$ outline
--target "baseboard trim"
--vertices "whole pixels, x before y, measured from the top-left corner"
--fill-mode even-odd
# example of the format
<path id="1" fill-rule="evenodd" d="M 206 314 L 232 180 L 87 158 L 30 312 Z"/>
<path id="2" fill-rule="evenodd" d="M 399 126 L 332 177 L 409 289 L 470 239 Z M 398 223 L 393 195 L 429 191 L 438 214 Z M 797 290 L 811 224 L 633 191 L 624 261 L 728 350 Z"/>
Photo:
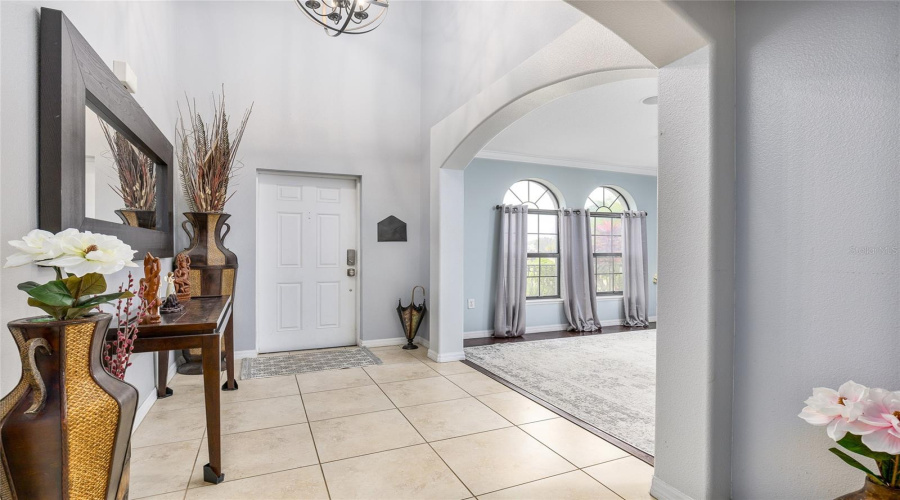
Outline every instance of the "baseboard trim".
<path id="1" fill-rule="evenodd" d="M 140 405 L 136 412 L 133 426 L 132 431 L 132 435 L 136 431 L 141 423 L 157 400 L 157 395 L 156 390 L 152 391 L 151 392 L 150 396 L 146 399 L 144 403 Z"/>
<path id="2" fill-rule="evenodd" d="M 660 479 L 654 475 L 652 479 L 650 494 L 655 498 L 659 500 L 693 500 L 692 498 Z"/>
<path id="3" fill-rule="evenodd" d="M 404 337 L 396 337 L 392 338 L 382 339 L 362 340 L 360 345 L 367 348 L 403 345 L 407 343 L 407 339 Z"/>
<path id="4" fill-rule="evenodd" d="M 436 362 L 447 362 L 463 360 L 465 359 L 465 353 L 461 351 L 446 353 L 439 354 L 429 348 L 428 353 L 428 357 Z"/>
<path id="5" fill-rule="evenodd" d="M 566 331 L 568 328 L 568 324 L 558 324 L 556 325 L 541 325 L 526 327 L 525 334 L 559 331 Z M 464 332 L 463 336 L 464 340 L 469 339 L 493 337 L 493 330 L 482 330 L 480 331 L 474 331 Z M 624 319 L 612 319 L 610 320 L 601 320 L 601 327 L 612 326 L 622 326 Z M 650 322 L 657 322 L 656 316 L 651 316 L 649 319 Z"/>
<path id="6" fill-rule="evenodd" d="M 258 351 L 254 349 L 255 350 L 234 351 L 234 360 L 240 359 L 258 357 Z"/>

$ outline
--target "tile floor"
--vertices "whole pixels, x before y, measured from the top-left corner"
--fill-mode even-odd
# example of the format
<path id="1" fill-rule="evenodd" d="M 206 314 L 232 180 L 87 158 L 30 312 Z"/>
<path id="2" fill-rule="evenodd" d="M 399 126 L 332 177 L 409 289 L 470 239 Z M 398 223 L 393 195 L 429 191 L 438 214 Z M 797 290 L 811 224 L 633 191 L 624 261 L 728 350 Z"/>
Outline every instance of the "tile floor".
<path id="1" fill-rule="evenodd" d="M 436 363 L 428 359 L 424 349 L 409 352 L 393 347 L 371 349 L 384 361 L 383 365 L 264 379 L 241 380 L 239 391 L 222 393 L 224 483 L 214 486 L 203 483 L 201 467 L 207 460 L 201 378 L 177 375 L 171 383 L 176 395 L 156 403 L 132 438 L 131 498 L 174 499 L 449 499 L 648 499 L 652 467 L 461 363 Z"/>

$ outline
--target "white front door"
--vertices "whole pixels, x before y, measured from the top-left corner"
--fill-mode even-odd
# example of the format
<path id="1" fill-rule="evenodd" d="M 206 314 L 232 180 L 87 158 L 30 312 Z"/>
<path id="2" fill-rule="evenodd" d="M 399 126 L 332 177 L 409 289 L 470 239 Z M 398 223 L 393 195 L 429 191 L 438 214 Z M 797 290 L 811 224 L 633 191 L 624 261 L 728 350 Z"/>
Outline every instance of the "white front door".
<path id="1" fill-rule="evenodd" d="M 349 256 L 358 250 L 358 201 L 356 180 L 348 179 L 265 173 L 258 176 L 257 301 L 257 323 L 259 352 L 271 352 L 355 345 L 357 340 L 356 321 L 358 287 L 356 273 L 358 259 L 351 263 Z"/>

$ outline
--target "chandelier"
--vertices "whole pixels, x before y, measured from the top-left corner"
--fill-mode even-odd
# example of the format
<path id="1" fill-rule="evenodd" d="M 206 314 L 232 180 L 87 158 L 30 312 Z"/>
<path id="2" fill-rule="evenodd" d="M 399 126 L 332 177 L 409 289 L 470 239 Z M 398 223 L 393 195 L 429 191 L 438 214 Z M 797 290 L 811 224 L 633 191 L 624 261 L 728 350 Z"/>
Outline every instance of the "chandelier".
<path id="1" fill-rule="evenodd" d="M 370 32 L 379 26 L 386 16 L 388 5 L 388 0 L 295 0 L 298 6 L 310 19 L 323 27 L 329 36 L 336 37 L 344 33 L 349 34 L 360 34 Z"/>

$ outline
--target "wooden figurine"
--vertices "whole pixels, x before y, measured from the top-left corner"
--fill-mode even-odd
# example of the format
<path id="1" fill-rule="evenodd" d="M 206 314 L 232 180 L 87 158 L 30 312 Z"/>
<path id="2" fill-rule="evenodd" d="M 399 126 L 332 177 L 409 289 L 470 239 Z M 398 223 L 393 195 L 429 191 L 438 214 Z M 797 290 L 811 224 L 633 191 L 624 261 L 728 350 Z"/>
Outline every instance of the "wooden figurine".
<path id="1" fill-rule="evenodd" d="M 181 303 L 191 299 L 191 286 L 189 277 L 191 260 L 187 254 L 182 253 L 177 255 L 176 260 L 176 269 L 174 272 L 176 297 Z"/>
<path id="2" fill-rule="evenodd" d="M 161 271 L 159 259 L 155 258 L 148 252 L 144 259 L 144 277 L 139 281 L 144 291 L 143 298 L 146 303 L 146 313 L 141 324 L 156 324 L 161 322 L 159 311 L 161 302 L 158 296 L 160 283 L 160 271 Z"/>

